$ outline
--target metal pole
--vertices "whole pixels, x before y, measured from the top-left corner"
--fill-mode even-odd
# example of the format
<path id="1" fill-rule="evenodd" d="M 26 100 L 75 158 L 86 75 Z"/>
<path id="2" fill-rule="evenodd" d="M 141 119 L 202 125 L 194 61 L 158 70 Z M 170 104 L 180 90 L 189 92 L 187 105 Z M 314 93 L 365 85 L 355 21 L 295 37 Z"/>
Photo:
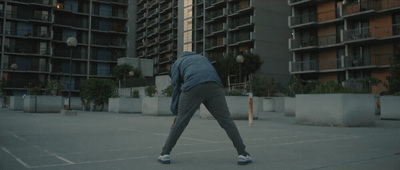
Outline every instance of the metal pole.
<path id="1" fill-rule="evenodd" d="M 249 126 L 253 126 L 253 93 L 249 93 Z"/>
<path id="2" fill-rule="evenodd" d="M 68 110 L 71 110 L 71 94 L 72 84 L 71 86 L 72 82 L 72 47 L 70 47 L 70 57 L 69 70 L 70 74 L 69 75 L 69 92 L 68 96 L 69 94 L 68 105 Z"/>

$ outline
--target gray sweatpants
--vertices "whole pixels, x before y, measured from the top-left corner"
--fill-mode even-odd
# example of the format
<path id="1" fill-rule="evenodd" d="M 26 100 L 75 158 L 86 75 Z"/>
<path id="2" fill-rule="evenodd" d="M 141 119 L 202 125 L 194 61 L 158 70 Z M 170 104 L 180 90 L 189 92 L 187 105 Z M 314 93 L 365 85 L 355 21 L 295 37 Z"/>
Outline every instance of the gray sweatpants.
<path id="1" fill-rule="evenodd" d="M 223 88 L 216 84 L 217 83 L 209 82 L 197 86 L 187 91 L 181 92 L 178 105 L 178 112 L 175 125 L 172 127 L 168 137 L 166 141 L 161 154 L 169 154 L 196 111 L 199 107 L 202 102 L 218 122 L 219 124 L 225 131 L 231 140 L 239 155 L 246 155 L 245 146 L 240 135 L 238 130 L 230 114 L 229 110 L 227 106 Z"/>

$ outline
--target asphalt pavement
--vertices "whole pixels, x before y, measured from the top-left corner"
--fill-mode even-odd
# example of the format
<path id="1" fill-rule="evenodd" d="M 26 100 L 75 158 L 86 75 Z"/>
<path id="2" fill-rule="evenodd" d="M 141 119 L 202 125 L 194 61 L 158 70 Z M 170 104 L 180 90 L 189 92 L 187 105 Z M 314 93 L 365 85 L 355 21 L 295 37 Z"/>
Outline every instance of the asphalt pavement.
<path id="1" fill-rule="evenodd" d="M 27 169 L 48 170 L 96 170 L 169 169 L 179 170 L 196 169 L 230 169 L 274 169 L 284 170 L 323 169 L 361 169 L 366 170 L 371 169 L 400 170 L 400 121 L 390 120 L 381 120 L 377 115 L 375 125 L 367 127 L 335 127 L 296 125 L 294 117 L 285 117 L 283 113 L 265 112 L 259 114 L 259 119 L 254 121 L 254 126 L 248 126 L 248 120 L 235 120 L 248 151 L 253 158 L 253 163 L 242 166 L 236 164 L 237 156 L 235 149 L 225 133 L 214 119 L 201 119 L 198 115 L 194 116 L 175 147 L 171 153 L 171 164 L 167 165 L 160 164 L 157 160 L 167 136 L 173 119 L 173 116 L 143 116 L 139 114 L 122 114 L 106 112 L 90 112 L 78 111 L 78 116 L 65 116 L 61 114 L 37 113 L 25 113 L 21 111 L 12 111 L 2 108 L 0 112 L 0 170 L 23 170 Z"/>

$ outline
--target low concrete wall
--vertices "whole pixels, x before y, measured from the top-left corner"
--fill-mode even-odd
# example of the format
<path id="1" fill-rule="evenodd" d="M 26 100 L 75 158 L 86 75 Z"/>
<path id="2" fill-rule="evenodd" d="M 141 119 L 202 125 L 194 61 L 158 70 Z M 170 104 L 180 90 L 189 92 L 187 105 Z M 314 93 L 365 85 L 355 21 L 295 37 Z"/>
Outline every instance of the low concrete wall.
<path id="1" fill-rule="evenodd" d="M 263 101 L 263 111 L 270 112 L 274 112 L 275 110 L 275 103 L 274 99 L 270 98 L 264 98 Z"/>
<path id="2" fill-rule="evenodd" d="M 123 98 L 109 98 L 108 109 L 109 112 L 124 113 L 138 113 L 142 112 L 142 99 L 136 98 L 127 98 L 121 97 Z"/>
<path id="3" fill-rule="evenodd" d="M 10 104 L 9 109 L 15 111 L 21 111 L 23 110 L 24 102 L 22 96 L 10 96 Z"/>
<path id="4" fill-rule="evenodd" d="M 273 100 L 274 98 L 274 111 L 277 112 L 281 113 L 285 111 L 284 101 L 285 97 L 272 97 Z"/>
<path id="5" fill-rule="evenodd" d="M 71 97 L 71 109 L 74 110 L 82 110 L 82 102 L 80 98 L 81 97 Z M 69 99 L 68 97 L 64 97 L 63 99 L 64 109 L 68 109 L 68 99 Z"/>
<path id="6" fill-rule="evenodd" d="M 226 96 L 226 101 L 230 112 L 233 119 L 248 119 L 249 114 L 249 97 L 245 96 Z M 263 98 L 259 97 L 253 97 L 253 118 L 256 119 L 258 118 L 258 113 L 262 111 L 263 111 Z M 213 118 L 213 117 L 203 104 L 201 104 L 200 109 L 200 117 L 206 119 Z"/>
<path id="7" fill-rule="evenodd" d="M 375 112 L 374 99 L 373 95 L 369 94 L 307 94 L 305 95 L 296 95 L 296 123 L 299 124 L 324 125 L 333 126 L 354 126 L 373 125 L 375 121 Z"/>
<path id="8" fill-rule="evenodd" d="M 26 112 L 31 112 L 50 113 L 60 113 L 63 108 L 63 97 L 61 96 L 43 96 L 39 95 L 37 96 L 27 96 L 24 98 L 24 102 L 23 111 Z"/>
<path id="9" fill-rule="evenodd" d="M 284 115 L 287 116 L 295 116 L 296 108 L 296 101 L 295 97 L 285 97 L 284 100 Z"/>
<path id="10" fill-rule="evenodd" d="M 381 109 L 381 119 L 395 119 L 400 120 L 400 96 L 382 96 L 380 97 Z"/>
<path id="11" fill-rule="evenodd" d="M 142 115 L 147 116 L 171 116 L 173 115 L 171 111 L 170 110 L 170 106 L 172 99 L 171 97 L 145 97 L 143 98 L 142 99 Z"/>

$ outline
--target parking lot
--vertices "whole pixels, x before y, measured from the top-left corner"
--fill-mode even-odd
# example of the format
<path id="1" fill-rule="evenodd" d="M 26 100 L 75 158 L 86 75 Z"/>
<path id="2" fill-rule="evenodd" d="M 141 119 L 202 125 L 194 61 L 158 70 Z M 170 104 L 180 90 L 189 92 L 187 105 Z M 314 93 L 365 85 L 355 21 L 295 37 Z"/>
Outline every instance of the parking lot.
<path id="1" fill-rule="evenodd" d="M 157 158 L 168 134 L 173 116 L 143 116 L 139 114 L 121 114 L 105 112 L 88 112 L 78 111 L 78 116 L 66 116 L 59 114 L 50 114 L 26 113 L 19 111 L 9 111 L 3 108 L 0 112 L 0 170 L 36 169 L 41 170 L 88 169 L 175 169 L 303 169 L 400 169 L 400 121 L 388 120 L 380 120 L 377 115 L 375 126 L 365 127 L 331 127 L 295 125 L 295 117 L 285 117 L 282 113 L 264 112 L 259 115 L 259 119 L 254 121 L 254 126 L 249 127 L 247 120 L 235 120 L 249 152 L 253 158 L 253 163 L 243 166 L 236 165 L 237 154 L 230 140 L 214 119 L 202 119 L 195 115 L 172 152 L 170 165 L 163 165 L 157 162 Z"/>

